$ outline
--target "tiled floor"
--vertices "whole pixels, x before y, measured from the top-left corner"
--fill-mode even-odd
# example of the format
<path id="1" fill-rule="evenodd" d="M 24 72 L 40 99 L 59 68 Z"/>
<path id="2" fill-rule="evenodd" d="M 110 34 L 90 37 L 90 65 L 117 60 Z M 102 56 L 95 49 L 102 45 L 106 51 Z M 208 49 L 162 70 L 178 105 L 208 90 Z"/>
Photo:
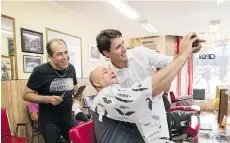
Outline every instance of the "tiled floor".
<path id="1" fill-rule="evenodd" d="M 213 130 L 202 130 L 201 128 L 199 135 L 199 143 L 220 143 L 218 142 L 225 143 L 230 143 L 230 136 L 229 139 L 228 137 L 229 141 L 222 141 L 215 139 L 216 137 L 216 135 L 213 139 L 209 137 L 208 132 L 211 135 L 223 133 L 221 134 L 225 135 L 224 132 L 225 134 L 225 129 L 221 128 L 220 129 L 217 123 L 217 115 L 214 114 L 214 112 L 202 112 L 200 116 L 201 127 L 202 129 L 202 125 L 205 129 L 206 128 L 210 126 L 210 128 Z"/>

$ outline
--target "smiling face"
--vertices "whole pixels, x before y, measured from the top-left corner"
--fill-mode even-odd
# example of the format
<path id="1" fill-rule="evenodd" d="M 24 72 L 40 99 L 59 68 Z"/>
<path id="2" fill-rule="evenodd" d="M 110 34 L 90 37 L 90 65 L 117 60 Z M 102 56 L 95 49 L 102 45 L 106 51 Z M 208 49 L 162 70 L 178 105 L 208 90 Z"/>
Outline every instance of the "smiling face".
<path id="1" fill-rule="evenodd" d="M 68 67 L 69 61 L 69 56 L 67 48 L 64 42 L 60 41 L 53 41 L 51 44 L 52 55 L 49 55 L 49 57 L 52 62 L 55 66 L 56 67 L 59 69 L 64 69 Z"/>
<path id="2" fill-rule="evenodd" d="M 109 52 L 107 51 L 103 51 L 104 55 L 109 58 L 110 58 L 111 62 L 113 63 L 115 67 L 120 68 L 126 68 L 121 66 L 121 63 L 126 63 L 128 59 L 126 52 L 126 49 L 124 43 L 124 39 L 123 41 L 122 37 L 118 37 L 120 38 L 114 38 L 110 40 L 111 42 L 110 46 L 110 50 Z M 119 67 L 120 66 L 122 67 Z"/>
<path id="3" fill-rule="evenodd" d="M 91 73 L 90 78 L 91 82 L 94 86 L 96 88 L 104 88 L 108 86 L 113 84 L 117 84 L 118 82 L 118 81 L 114 72 L 109 68 L 102 66 L 97 68 Z"/>

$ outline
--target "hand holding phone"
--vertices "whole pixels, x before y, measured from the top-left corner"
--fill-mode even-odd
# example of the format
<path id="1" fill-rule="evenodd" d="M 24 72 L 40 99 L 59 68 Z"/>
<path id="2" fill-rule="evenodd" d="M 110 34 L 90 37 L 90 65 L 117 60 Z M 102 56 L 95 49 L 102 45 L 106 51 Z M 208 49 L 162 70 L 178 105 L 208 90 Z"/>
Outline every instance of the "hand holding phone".
<path id="1" fill-rule="evenodd" d="M 195 48 L 193 47 L 198 47 L 199 45 L 199 40 L 197 39 L 193 42 L 192 47 Z M 190 38 L 192 39 L 197 37 L 198 36 L 194 35 Z"/>
<path id="2" fill-rule="evenodd" d="M 84 85 L 79 87 L 77 92 L 74 94 L 74 98 L 79 97 L 81 97 L 84 90 L 86 86 L 87 85 Z"/>
<path id="3" fill-rule="evenodd" d="M 205 42 L 205 40 L 197 38 L 193 43 L 192 46 L 192 48 L 194 48 L 192 53 L 196 53 L 200 51 L 201 47 L 201 43 Z M 191 36 L 191 39 L 195 38 L 198 36 L 194 34 L 195 35 Z"/>

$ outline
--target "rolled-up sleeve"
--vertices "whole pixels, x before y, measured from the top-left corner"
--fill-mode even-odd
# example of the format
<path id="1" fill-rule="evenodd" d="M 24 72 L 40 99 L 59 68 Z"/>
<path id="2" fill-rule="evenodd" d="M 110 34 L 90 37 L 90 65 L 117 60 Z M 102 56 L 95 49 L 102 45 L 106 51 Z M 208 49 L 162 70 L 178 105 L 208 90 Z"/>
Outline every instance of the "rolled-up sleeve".
<path id="1" fill-rule="evenodd" d="M 150 115 L 151 115 L 152 107 L 152 81 L 151 77 L 147 77 L 144 81 L 140 83 L 136 83 L 130 88 L 122 88 L 118 85 L 112 85 L 101 90 L 94 99 L 94 100 L 91 106 L 91 110 L 98 113 L 100 115 L 107 116 L 107 117 L 112 119 L 117 120 L 134 123 L 146 123 L 147 118 L 146 117 Z"/>
<path id="2" fill-rule="evenodd" d="M 165 67 L 172 62 L 174 57 L 172 56 L 168 56 L 161 54 L 160 54 L 155 51 L 145 47 L 141 47 L 139 52 L 140 54 L 143 58 L 144 59 L 148 58 L 148 60 L 145 60 L 149 62 L 150 67 L 154 67 L 153 66 L 156 68 L 163 68 Z"/>

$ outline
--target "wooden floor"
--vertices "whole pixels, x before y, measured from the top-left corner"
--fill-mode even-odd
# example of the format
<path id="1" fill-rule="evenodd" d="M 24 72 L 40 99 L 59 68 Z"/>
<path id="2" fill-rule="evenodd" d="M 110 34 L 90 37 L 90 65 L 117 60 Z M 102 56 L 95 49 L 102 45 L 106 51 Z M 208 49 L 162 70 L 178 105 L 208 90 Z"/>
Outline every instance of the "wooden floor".
<path id="1" fill-rule="evenodd" d="M 210 131 L 211 130 L 207 131 L 209 130 L 203 130 L 201 129 L 199 135 L 199 143 L 220 143 L 218 142 L 225 143 L 230 143 L 230 138 L 229 136 L 228 141 L 223 141 L 219 140 L 219 141 L 217 140 L 215 134 L 218 134 L 225 135 L 225 129 L 221 128 L 220 129 L 217 123 L 217 115 L 213 112 L 202 112 L 200 116 L 201 127 L 206 128 L 210 126 L 212 130 Z M 212 136 L 213 138 L 209 137 Z"/>

